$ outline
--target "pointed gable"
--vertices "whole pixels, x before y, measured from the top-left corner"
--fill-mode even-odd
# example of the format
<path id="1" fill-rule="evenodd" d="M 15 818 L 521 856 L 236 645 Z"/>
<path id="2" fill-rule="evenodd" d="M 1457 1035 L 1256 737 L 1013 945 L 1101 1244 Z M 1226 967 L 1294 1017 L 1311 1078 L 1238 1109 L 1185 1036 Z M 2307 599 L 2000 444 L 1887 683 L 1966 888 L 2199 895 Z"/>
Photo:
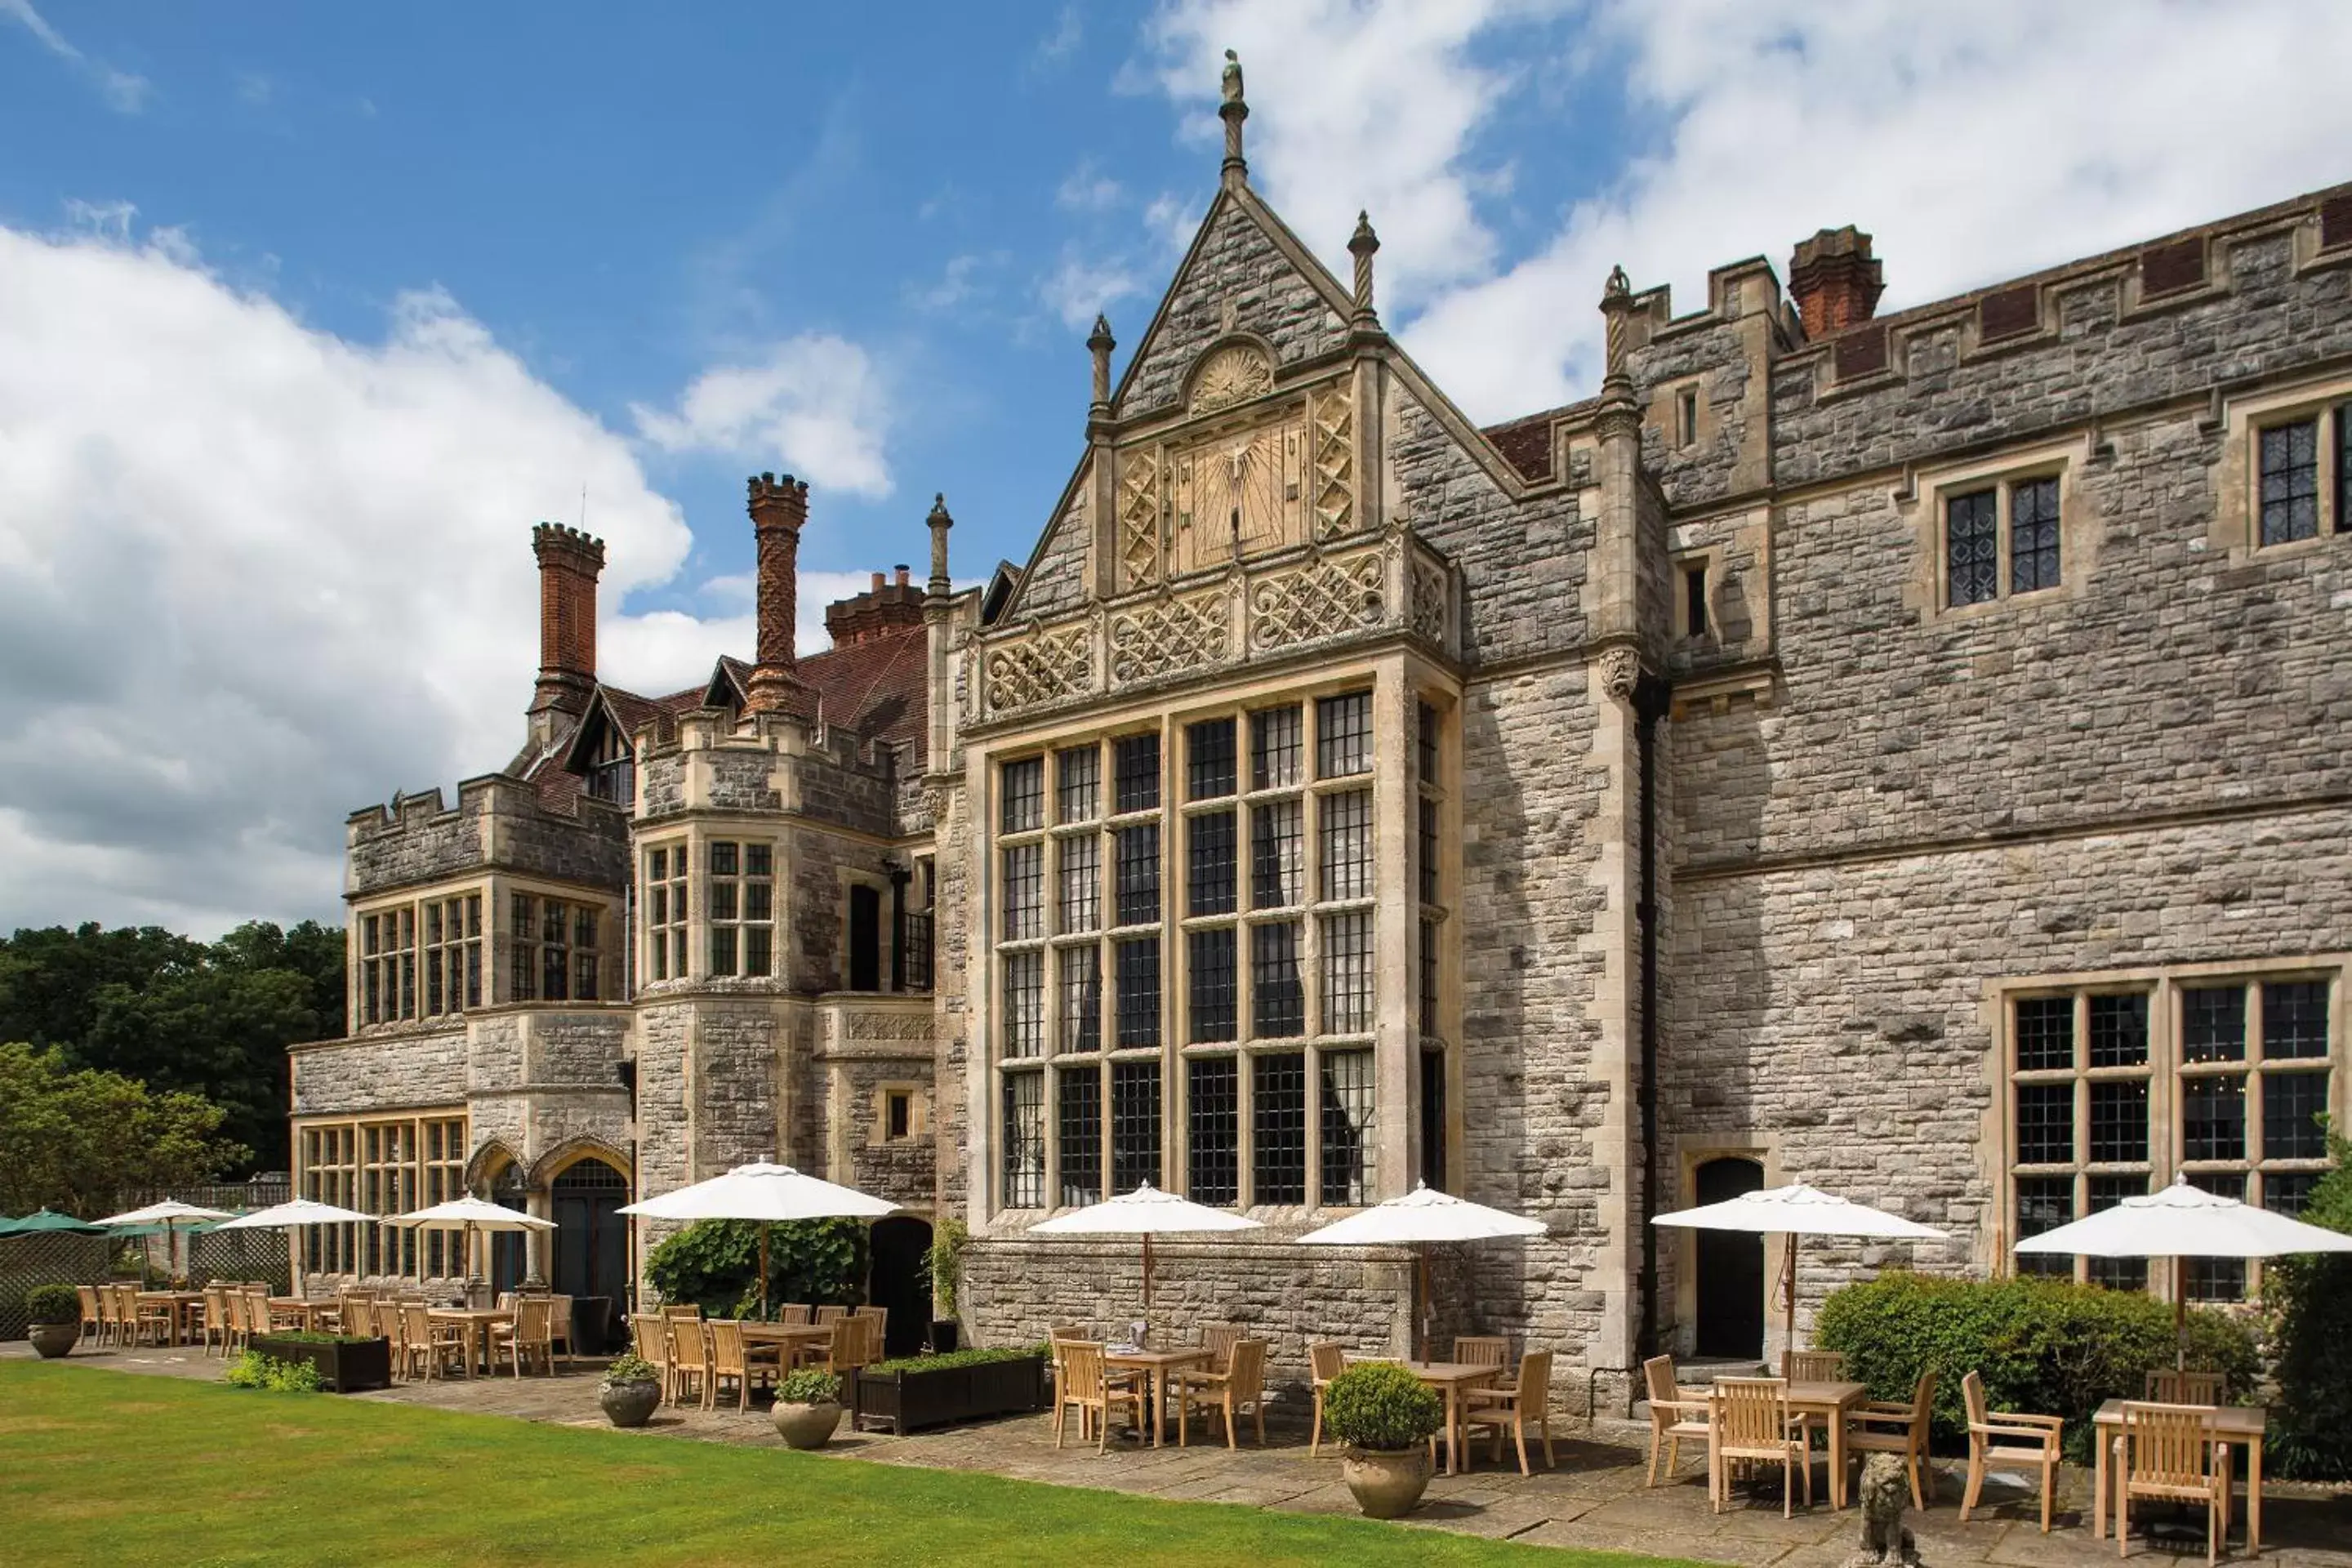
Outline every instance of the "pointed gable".
<path id="1" fill-rule="evenodd" d="M 1229 333 L 1248 333 L 1273 349 L 1277 371 L 1346 346 L 1348 301 L 1337 283 L 1265 205 L 1246 190 L 1221 190 L 1129 366 L 1115 401 L 1115 415 L 1126 419 L 1178 405 L 1193 365 L 1204 350 Z"/>

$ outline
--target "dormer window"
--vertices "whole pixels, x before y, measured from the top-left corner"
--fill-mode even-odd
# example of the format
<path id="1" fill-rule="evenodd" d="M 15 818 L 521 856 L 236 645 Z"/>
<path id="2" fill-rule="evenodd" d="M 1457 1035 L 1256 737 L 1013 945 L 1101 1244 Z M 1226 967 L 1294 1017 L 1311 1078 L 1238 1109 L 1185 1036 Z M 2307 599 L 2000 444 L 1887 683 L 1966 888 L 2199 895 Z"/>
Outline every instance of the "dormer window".
<path id="1" fill-rule="evenodd" d="M 627 737 L 608 722 L 602 724 L 587 773 L 587 792 L 593 796 L 626 808 L 634 805 L 635 794 L 634 750 Z"/>

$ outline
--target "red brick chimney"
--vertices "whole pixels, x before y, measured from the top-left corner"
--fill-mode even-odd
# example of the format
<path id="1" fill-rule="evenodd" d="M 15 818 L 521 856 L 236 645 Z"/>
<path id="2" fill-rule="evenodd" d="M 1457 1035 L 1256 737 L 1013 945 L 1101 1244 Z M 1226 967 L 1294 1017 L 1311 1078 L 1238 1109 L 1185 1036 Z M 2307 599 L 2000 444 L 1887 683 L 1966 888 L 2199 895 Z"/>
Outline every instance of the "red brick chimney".
<path id="1" fill-rule="evenodd" d="M 748 709 L 754 712 L 778 710 L 785 705 L 786 694 L 799 685 L 795 672 L 796 561 L 800 533 L 807 515 L 807 486 L 792 476 L 763 473 L 750 479 L 748 506 L 757 541 L 757 660 L 749 684 Z"/>
<path id="2" fill-rule="evenodd" d="M 1795 247 L 1788 284 L 1809 339 L 1818 339 L 1870 319 L 1884 288 L 1882 264 L 1872 257 L 1872 237 L 1849 225 L 1834 230 L 1824 229 Z"/>
<path id="3" fill-rule="evenodd" d="M 597 582 L 604 561 L 604 542 L 571 527 L 543 521 L 533 530 L 532 542 L 541 580 L 541 662 L 530 711 L 534 716 L 552 711 L 584 714 L 595 682 Z"/>
<path id="4" fill-rule="evenodd" d="M 887 581 L 883 573 L 874 572 L 869 591 L 829 605 L 825 613 L 826 630 L 835 647 L 848 647 L 892 631 L 923 626 L 924 590 L 910 584 L 908 565 L 896 566 L 894 581 Z"/>

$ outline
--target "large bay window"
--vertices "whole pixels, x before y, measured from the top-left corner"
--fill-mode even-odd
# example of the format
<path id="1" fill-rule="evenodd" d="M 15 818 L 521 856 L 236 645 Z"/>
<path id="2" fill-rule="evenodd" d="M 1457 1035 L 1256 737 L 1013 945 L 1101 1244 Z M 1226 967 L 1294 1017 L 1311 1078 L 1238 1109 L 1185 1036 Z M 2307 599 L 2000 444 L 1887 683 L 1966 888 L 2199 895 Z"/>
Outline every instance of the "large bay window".
<path id="1" fill-rule="evenodd" d="M 354 1016 L 359 1026 L 453 1016 L 483 1005 L 482 900 L 480 892 L 469 890 L 366 910 L 358 916 Z"/>
<path id="2" fill-rule="evenodd" d="M 2287 1214 L 2298 1213 L 2327 1160 L 2321 1117 L 2340 1107 L 2343 1046 L 2332 1021 L 2340 973 L 2334 965 L 2245 972 L 2174 971 L 2061 987 L 2017 989 L 2005 995 L 2008 1173 L 2014 1239 L 2027 1238 L 2181 1178 L 2201 1188 Z M 2015 1258 L 2021 1271 L 2074 1275 L 2118 1289 L 2142 1289 L 2151 1282 L 2145 1262 L 2025 1255 Z M 2246 1266 L 2227 1259 L 2191 1262 L 2186 1284 L 2191 1300 L 2238 1300 L 2250 1288 Z"/>
<path id="3" fill-rule="evenodd" d="M 304 1122 L 296 1129 L 296 1191 L 305 1198 L 380 1215 L 397 1214 L 462 1196 L 468 1128 L 464 1114 L 428 1113 L 415 1116 Z M 462 1277 L 466 1270 L 461 1231 L 347 1224 L 305 1227 L 296 1234 L 307 1271 L 425 1279 Z"/>
<path id="4" fill-rule="evenodd" d="M 1425 923 L 1441 919 L 1435 863 L 1413 881 L 1381 863 L 1373 772 L 1412 760 L 1376 758 L 1371 692 L 1361 690 L 1253 704 L 1002 761 L 994 770 L 992 974 L 1001 1204 L 1016 1208 L 1084 1205 L 1149 1181 L 1221 1206 L 1358 1206 L 1378 1196 L 1374 1040 L 1380 989 L 1375 936 L 1389 915 L 1379 907 L 1382 887 L 1420 888 Z M 1439 804 L 1432 763 L 1422 798 Z"/>
<path id="5" fill-rule="evenodd" d="M 603 996 L 601 937 L 605 924 L 600 905 L 517 891 L 509 899 L 509 986 L 511 1001 L 597 1001 Z"/>

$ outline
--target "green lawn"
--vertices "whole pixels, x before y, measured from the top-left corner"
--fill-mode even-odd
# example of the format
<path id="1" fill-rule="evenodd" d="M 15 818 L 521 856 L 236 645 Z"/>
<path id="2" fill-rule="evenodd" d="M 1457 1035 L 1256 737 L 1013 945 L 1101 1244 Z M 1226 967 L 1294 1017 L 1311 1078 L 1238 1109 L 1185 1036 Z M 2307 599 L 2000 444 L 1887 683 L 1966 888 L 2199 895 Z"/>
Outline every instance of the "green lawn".
<path id="1" fill-rule="evenodd" d="M 1213 1560 L 1252 1567 L 1286 1563 L 1569 1563 L 1574 1568 L 1657 1567 L 1657 1559 L 1541 1551 L 1360 1521 L 1283 1515 L 1246 1507 L 1171 1502 L 992 1478 L 566 1427 L 319 1395 L 272 1394 L 80 1367 L 0 1362 L 0 1560 L 26 1564 L 536 1563 L 717 1563 L 974 1562 L 1146 1563 Z"/>

